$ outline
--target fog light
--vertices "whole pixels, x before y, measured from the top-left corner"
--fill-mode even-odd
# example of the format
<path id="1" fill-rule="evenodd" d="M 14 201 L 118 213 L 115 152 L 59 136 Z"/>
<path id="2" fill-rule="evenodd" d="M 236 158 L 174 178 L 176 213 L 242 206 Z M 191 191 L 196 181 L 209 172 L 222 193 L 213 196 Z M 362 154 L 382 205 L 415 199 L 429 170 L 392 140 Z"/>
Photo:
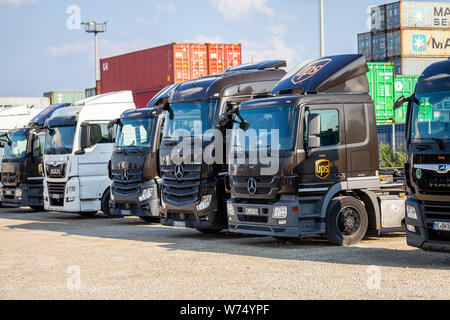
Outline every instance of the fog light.
<path id="1" fill-rule="evenodd" d="M 233 204 L 229 202 L 227 202 L 227 212 L 228 216 L 234 216 L 235 214 Z"/>
<path id="2" fill-rule="evenodd" d="M 415 226 L 409 225 L 408 223 L 407 228 L 407 230 L 410 232 L 415 233 L 416 231 Z"/>
<path id="3" fill-rule="evenodd" d="M 75 198 L 73 197 L 68 197 L 67 199 L 66 197 L 66 202 L 74 202 L 75 200 Z"/>
<path id="4" fill-rule="evenodd" d="M 141 196 L 139 197 L 139 201 L 145 201 L 151 198 L 153 193 L 153 188 L 145 188 Z"/>
<path id="5" fill-rule="evenodd" d="M 210 206 L 212 198 L 212 195 L 206 195 L 208 196 L 203 196 L 201 201 L 199 205 L 197 205 L 197 210 L 200 211 L 204 210 Z"/>
<path id="6" fill-rule="evenodd" d="M 411 219 L 417 220 L 418 218 L 417 212 L 415 207 L 413 206 L 407 205 L 407 217 Z"/>
<path id="7" fill-rule="evenodd" d="M 285 220 L 279 220 L 278 223 L 280 225 L 286 225 L 287 223 L 287 221 Z"/>
<path id="8" fill-rule="evenodd" d="M 273 209 L 273 218 L 279 219 L 283 219 L 287 217 L 287 207 L 283 206 L 275 206 Z"/>

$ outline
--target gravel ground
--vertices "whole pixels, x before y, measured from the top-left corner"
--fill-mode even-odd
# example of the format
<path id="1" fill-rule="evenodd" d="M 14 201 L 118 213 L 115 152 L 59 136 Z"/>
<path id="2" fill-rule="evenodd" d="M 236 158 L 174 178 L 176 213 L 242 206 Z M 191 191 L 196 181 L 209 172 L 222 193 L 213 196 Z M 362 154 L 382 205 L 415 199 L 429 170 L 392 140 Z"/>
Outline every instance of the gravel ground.
<path id="1" fill-rule="evenodd" d="M 166 228 L 156 224 L 147 224 L 136 218 L 108 219 L 103 217 L 85 218 L 70 214 L 40 212 L 36 213 L 25 209 L 0 209 L 0 299 L 450 299 L 450 254 L 423 252 L 407 246 L 404 234 L 393 234 L 367 240 L 354 247 L 335 247 L 323 240 L 298 240 L 287 243 L 281 243 L 269 237 L 249 237 L 224 233 L 217 235 L 203 235 L 194 230 Z"/>

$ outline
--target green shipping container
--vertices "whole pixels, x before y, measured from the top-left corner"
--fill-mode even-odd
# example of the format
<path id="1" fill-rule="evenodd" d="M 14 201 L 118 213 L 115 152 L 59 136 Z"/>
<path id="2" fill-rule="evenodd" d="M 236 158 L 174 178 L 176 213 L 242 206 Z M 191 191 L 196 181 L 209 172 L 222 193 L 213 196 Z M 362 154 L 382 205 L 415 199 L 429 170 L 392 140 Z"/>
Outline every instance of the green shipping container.
<path id="1" fill-rule="evenodd" d="M 43 94 L 44 97 L 50 98 L 50 104 L 75 103 L 74 102 L 85 99 L 87 97 L 86 96 L 85 92 L 48 92 Z"/>
<path id="2" fill-rule="evenodd" d="M 395 77 L 394 86 L 394 102 L 402 96 L 409 97 L 414 93 L 417 82 L 420 76 L 413 76 L 400 75 Z M 405 104 L 400 108 L 395 111 L 395 123 L 405 123 L 406 119 L 407 104 Z"/>
<path id="3" fill-rule="evenodd" d="M 381 123 L 392 122 L 394 118 L 394 113 L 393 106 L 395 101 L 394 98 L 394 85 L 395 69 L 393 63 L 377 62 L 371 62 L 367 63 L 369 70 L 367 74 L 369 85 L 369 92 L 374 102 L 377 123 Z"/>

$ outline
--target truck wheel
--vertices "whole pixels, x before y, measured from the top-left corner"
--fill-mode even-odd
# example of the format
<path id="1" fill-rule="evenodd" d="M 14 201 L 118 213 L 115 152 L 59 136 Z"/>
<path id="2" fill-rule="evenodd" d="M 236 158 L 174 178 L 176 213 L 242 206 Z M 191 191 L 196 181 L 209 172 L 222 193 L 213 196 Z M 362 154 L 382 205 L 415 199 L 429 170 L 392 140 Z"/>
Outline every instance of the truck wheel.
<path id="1" fill-rule="evenodd" d="M 158 223 L 160 222 L 160 218 L 158 217 L 142 216 L 140 217 L 138 217 L 142 220 L 149 223 Z"/>
<path id="2" fill-rule="evenodd" d="M 218 234 L 223 230 L 221 229 L 195 229 L 198 231 L 204 234 Z"/>
<path id="3" fill-rule="evenodd" d="M 328 240 L 333 244 L 343 246 L 353 245 L 361 241 L 367 232 L 368 226 L 368 215 L 366 210 L 359 200 L 353 197 L 347 197 L 340 197 L 332 200 L 327 210 L 326 225 L 326 235 Z"/>
<path id="4" fill-rule="evenodd" d="M 110 217 L 110 209 L 109 205 L 110 199 L 110 193 L 109 188 L 104 194 L 101 201 L 101 211 L 103 212 L 105 216 Z"/>
<path id="5" fill-rule="evenodd" d="M 38 212 L 40 211 L 44 211 L 44 206 L 30 206 L 30 208 L 34 211 Z"/>
<path id="6" fill-rule="evenodd" d="M 83 217 L 92 217 L 96 215 L 98 213 L 96 212 L 80 212 L 77 214 Z"/>

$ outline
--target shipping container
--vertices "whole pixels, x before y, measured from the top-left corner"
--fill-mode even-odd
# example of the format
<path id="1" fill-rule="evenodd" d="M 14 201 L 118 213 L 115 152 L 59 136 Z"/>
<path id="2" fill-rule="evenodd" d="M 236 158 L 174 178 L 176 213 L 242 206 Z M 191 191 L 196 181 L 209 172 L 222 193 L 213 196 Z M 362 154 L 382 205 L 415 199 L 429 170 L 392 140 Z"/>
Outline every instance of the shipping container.
<path id="1" fill-rule="evenodd" d="M 427 67 L 433 63 L 445 60 L 448 58 L 409 58 L 407 57 L 405 58 L 392 59 L 388 61 L 394 63 L 396 71 L 396 74 L 401 75 L 420 75 Z"/>
<path id="2" fill-rule="evenodd" d="M 85 99 L 86 97 L 86 93 L 84 92 L 48 92 L 43 94 L 43 96 L 50 99 L 50 104 L 75 103 L 74 102 Z"/>
<path id="3" fill-rule="evenodd" d="M 88 98 L 92 97 L 96 95 L 96 88 L 87 88 L 89 89 L 85 89 L 85 93 L 87 99 Z"/>
<path id="4" fill-rule="evenodd" d="M 385 31 L 386 29 L 386 5 L 382 5 L 380 6 L 373 6 L 370 8 L 371 12 L 371 30 L 372 32 Z"/>
<path id="5" fill-rule="evenodd" d="M 372 60 L 372 39 L 371 34 L 372 33 L 369 32 L 365 33 L 358 34 L 358 53 L 362 55 L 366 58 L 367 62 Z"/>
<path id="6" fill-rule="evenodd" d="M 220 73 L 230 67 L 241 64 L 241 44 L 215 44 L 193 43 L 174 43 L 162 46 L 100 60 L 101 70 L 101 93 L 105 93 L 122 90 L 132 90 L 137 107 L 143 107 L 147 105 L 146 97 L 151 97 L 167 85 L 184 82 L 193 79 L 212 74 Z"/>
<path id="7" fill-rule="evenodd" d="M 400 6 L 400 20 L 399 24 L 402 29 L 410 28 L 437 29 L 450 29 L 450 2 L 406 1 L 401 1 Z"/>
<path id="8" fill-rule="evenodd" d="M 410 29 L 407 30 L 401 30 L 401 36 L 402 56 L 409 57 L 450 57 L 450 30 L 432 30 Z"/>
<path id="9" fill-rule="evenodd" d="M 397 31 L 388 31 L 386 35 L 387 47 L 387 51 L 386 56 L 388 59 L 391 58 L 400 57 L 401 55 L 401 33 L 398 29 Z"/>
<path id="10" fill-rule="evenodd" d="M 396 3 L 387 4 L 386 7 L 386 30 L 389 31 L 397 29 L 401 28 L 400 27 L 400 2 L 396 2 Z"/>
<path id="11" fill-rule="evenodd" d="M 395 77 L 394 86 L 394 103 L 399 97 L 403 96 L 408 98 L 414 93 L 416 84 L 420 76 L 416 75 L 406 76 L 402 75 Z M 400 108 L 395 111 L 395 123 L 405 123 L 406 117 L 407 103 Z"/>
<path id="12" fill-rule="evenodd" d="M 369 85 L 370 94 L 374 102 L 377 123 L 380 123 L 393 120 L 394 116 L 393 108 L 394 100 L 394 66 L 390 63 L 367 63 L 369 70 L 367 74 Z"/>
<path id="13" fill-rule="evenodd" d="M 372 33 L 372 60 L 375 61 L 385 61 L 386 59 L 386 33 L 384 32 L 380 32 L 376 33 Z"/>

